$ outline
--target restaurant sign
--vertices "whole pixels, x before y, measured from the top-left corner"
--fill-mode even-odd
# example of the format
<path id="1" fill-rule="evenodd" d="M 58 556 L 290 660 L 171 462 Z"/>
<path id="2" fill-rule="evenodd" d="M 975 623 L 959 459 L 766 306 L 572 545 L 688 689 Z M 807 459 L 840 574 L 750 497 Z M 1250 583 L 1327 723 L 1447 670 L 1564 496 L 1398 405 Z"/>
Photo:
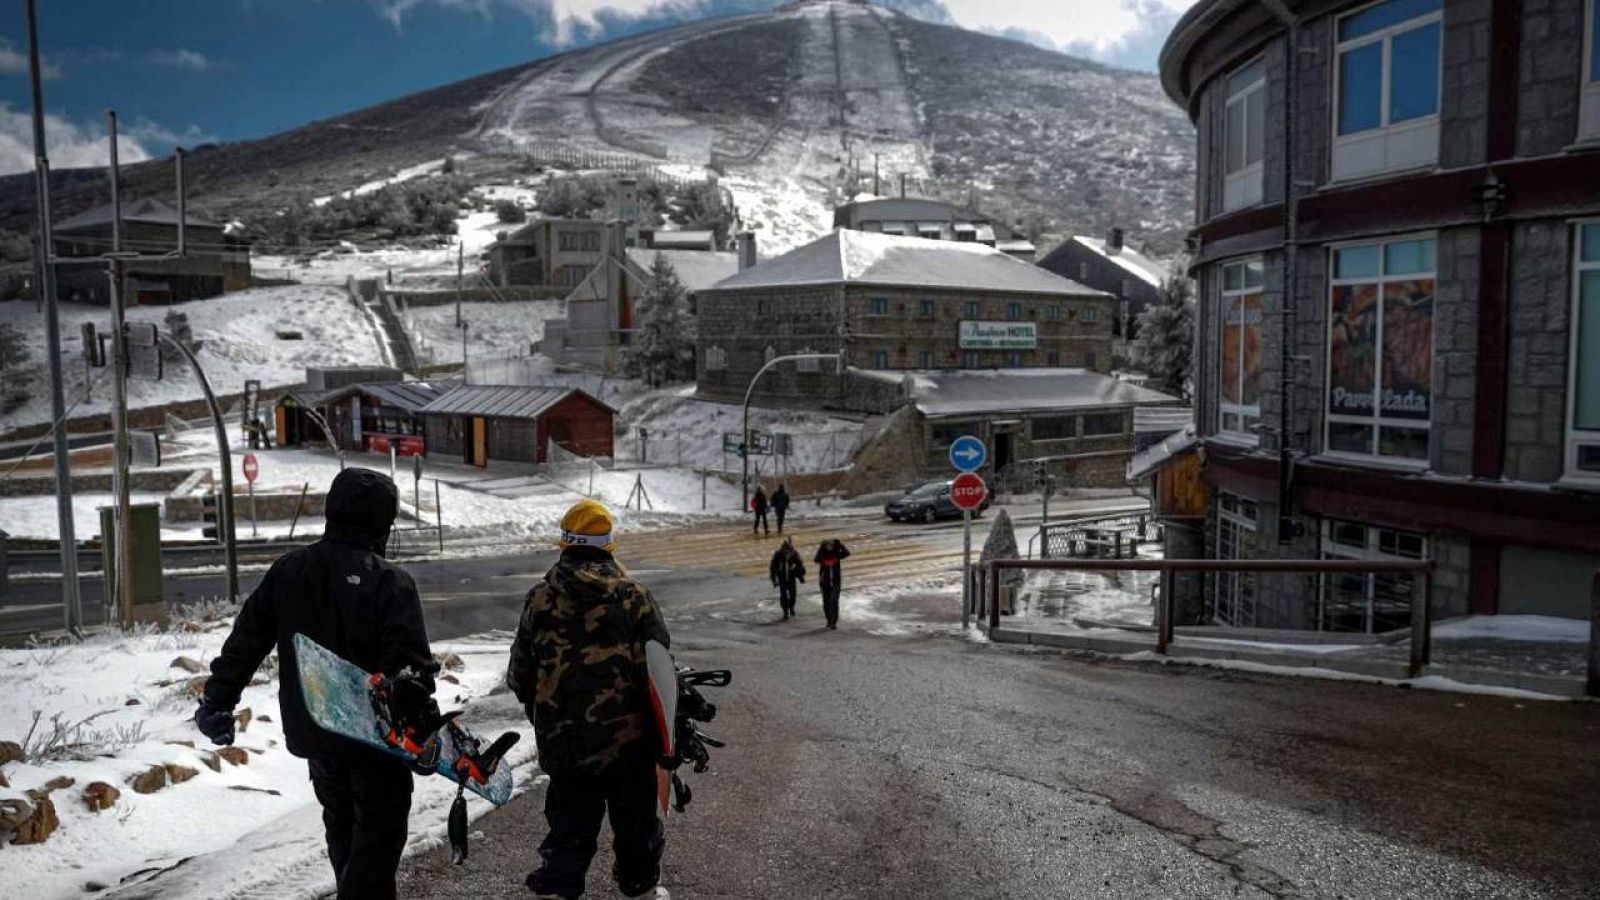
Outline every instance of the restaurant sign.
<path id="1" fill-rule="evenodd" d="M 1032 350 L 1038 347 L 1036 324 L 1032 322 L 1016 322 L 1012 321 L 996 322 L 965 320 L 959 322 L 959 347 L 964 350 Z"/>

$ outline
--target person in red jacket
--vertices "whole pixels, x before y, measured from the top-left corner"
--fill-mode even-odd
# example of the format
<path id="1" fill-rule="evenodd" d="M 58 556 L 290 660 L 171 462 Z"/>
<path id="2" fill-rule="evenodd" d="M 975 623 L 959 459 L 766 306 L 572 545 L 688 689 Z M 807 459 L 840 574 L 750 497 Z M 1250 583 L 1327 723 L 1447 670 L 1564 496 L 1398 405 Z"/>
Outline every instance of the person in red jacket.
<path id="1" fill-rule="evenodd" d="M 819 585 L 821 589 L 825 615 L 828 629 L 836 629 L 839 615 L 839 601 L 842 583 L 842 560 L 850 556 L 850 552 L 839 539 L 827 539 L 820 544 L 813 561 L 819 566 Z"/>

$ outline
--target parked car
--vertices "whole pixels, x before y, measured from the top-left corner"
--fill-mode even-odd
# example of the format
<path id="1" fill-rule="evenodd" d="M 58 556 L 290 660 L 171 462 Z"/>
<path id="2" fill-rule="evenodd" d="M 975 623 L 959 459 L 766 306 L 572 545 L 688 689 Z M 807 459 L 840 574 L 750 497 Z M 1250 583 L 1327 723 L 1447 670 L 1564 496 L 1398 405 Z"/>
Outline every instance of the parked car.
<path id="1" fill-rule="evenodd" d="M 950 499 L 951 479 L 926 482 L 909 489 L 903 494 L 886 504 L 885 513 L 892 521 L 921 521 L 931 523 L 940 518 L 960 517 L 962 512 Z M 975 517 L 980 516 L 989 507 L 993 493 L 986 495 L 979 508 L 973 512 Z"/>

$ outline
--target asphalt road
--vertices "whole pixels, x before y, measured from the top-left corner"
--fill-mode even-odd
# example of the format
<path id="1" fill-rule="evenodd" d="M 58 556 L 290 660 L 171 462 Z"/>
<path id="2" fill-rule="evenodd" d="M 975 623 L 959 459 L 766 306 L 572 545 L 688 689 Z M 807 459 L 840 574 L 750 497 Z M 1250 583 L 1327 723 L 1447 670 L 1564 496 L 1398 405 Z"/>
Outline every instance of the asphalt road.
<path id="1" fill-rule="evenodd" d="M 816 595 L 804 596 L 799 621 L 777 622 L 769 588 L 758 580 L 682 571 L 641 573 L 663 604 L 681 663 L 734 669 L 734 685 L 715 693 L 723 711 L 707 730 L 729 742 L 708 774 L 690 777 L 696 798 L 688 814 L 671 818 L 663 881 L 677 898 L 1010 898 L 1163 897 L 1496 898 L 1593 897 L 1600 878 L 1600 706 L 1504 699 L 1052 655 L 973 643 L 949 629 L 952 611 L 908 599 L 897 610 L 914 627 L 901 637 L 874 634 L 848 617 L 837 633 L 823 629 Z M 417 898 L 523 897 L 540 836 L 542 791 L 538 788 L 479 821 L 471 861 L 455 869 L 442 850 L 406 862 L 401 896 Z M 605 837 L 589 881 L 591 895 L 613 896 Z"/>

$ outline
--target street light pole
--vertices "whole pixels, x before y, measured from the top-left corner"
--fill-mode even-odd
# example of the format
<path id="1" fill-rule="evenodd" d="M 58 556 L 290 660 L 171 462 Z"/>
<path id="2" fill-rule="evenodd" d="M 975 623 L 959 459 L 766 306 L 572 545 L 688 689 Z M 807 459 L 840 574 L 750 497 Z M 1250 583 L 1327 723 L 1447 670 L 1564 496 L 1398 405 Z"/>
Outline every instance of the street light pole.
<path id="1" fill-rule="evenodd" d="M 114 599 L 120 611 L 120 619 L 124 627 L 132 626 L 131 549 L 129 545 L 131 512 L 128 465 L 129 460 L 126 383 L 128 372 L 128 361 L 124 295 L 124 271 L 121 257 L 122 246 L 117 116 L 114 111 L 108 111 L 109 167 L 112 213 L 112 243 L 109 281 L 112 322 L 113 369 L 112 376 L 113 400 L 113 471 L 115 554 L 114 558 L 116 595 Z"/>
<path id="2" fill-rule="evenodd" d="M 741 454 L 743 466 L 742 487 L 743 503 L 741 509 L 747 511 L 749 502 L 749 467 L 750 445 L 749 408 L 754 389 L 762 376 L 770 369 L 779 363 L 812 359 L 830 359 L 835 361 L 841 372 L 843 368 L 843 352 L 837 353 L 807 353 L 778 356 L 766 362 L 752 378 L 748 385 L 743 399 L 742 410 Z"/>

